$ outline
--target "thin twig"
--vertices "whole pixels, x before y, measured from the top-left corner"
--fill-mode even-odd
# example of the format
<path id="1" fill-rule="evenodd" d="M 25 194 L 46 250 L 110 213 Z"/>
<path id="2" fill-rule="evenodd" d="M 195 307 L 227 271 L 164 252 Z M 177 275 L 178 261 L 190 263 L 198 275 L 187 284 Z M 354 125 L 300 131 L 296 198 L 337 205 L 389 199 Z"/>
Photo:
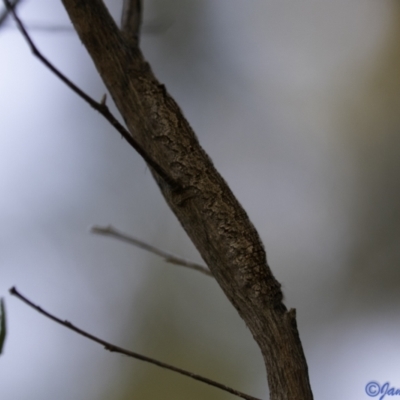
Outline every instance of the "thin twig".
<path id="1" fill-rule="evenodd" d="M 103 227 L 99 226 L 93 226 L 90 231 L 95 234 L 98 234 L 111 237 L 125 242 L 148 251 L 161 257 L 163 257 L 166 262 L 177 265 L 186 267 L 200 272 L 209 276 L 213 276 L 209 269 L 199 264 L 186 260 L 183 258 L 174 255 L 168 252 L 155 247 L 143 241 L 121 232 L 110 226 Z"/>
<path id="2" fill-rule="evenodd" d="M 5 21 L 6 21 L 9 14 L 10 14 L 10 10 L 7 6 L 6 9 L 1 13 L 0 18 L 0 26 L 2 26 Z M 11 8 L 14 9 L 15 9 L 17 5 L 22 1 L 20 0 L 15 0 L 9 3 Z"/>
<path id="3" fill-rule="evenodd" d="M 103 340 L 77 327 L 67 320 L 62 320 L 35 304 L 17 290 L 15 286 L 9 290 L 12 296 L 13 295 L 43 315 L 57 323 L 91 340 L 104 346 L 105 349 L 111 352 L 119 353 L 143 361 L 147 362 L 172 371 L 178 373 L 207 384 L 213 386 L 230 393 L 247 400 L 261 400 L 254 397 L 243 393 L 227 386 L 204 377 L 176 367 L 146 356 L 127 350 Z"/>
<path id="4" fill-rule="evenodd" d="M 7 8 L 12 14 L 23 36 L 29 45 L 33 54 L 49 69 L 74 92 L 85 101 L 93 108 L 106 118 L 110 123 L 141 156 L 154 171 L 166 182 L 175 188 L 179 186 L 175 180 L 154 160 L 148 155 L 142 147 L 131 135 L 128 130 L 124 128 L 109 110 L 105 102 L 97 102 L 77 86 L 54 66 L 37 48 L 12 6 L 8 0 L 3 0 L 3 1 Z"/>

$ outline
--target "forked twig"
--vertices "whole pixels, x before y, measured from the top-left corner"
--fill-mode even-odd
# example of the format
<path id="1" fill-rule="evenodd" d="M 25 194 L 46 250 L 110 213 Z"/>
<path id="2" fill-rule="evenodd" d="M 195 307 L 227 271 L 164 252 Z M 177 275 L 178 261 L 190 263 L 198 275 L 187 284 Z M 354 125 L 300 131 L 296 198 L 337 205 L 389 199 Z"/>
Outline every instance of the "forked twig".
<path id="1" fill-rule="evenodd" d="M 104 346 L 105 349 L 111 352 L 119 353 L 143 361 L 147 362 L 183 375 L 215 387 L 247 400 L 261 400 L 241 392 L 222 384 L 207 378 L 173 366 L 160 361 L 125 349 L 103 340 L 77 327 L 67 320 L 62 320 L 35 304 L 22 294 L 13 286 L 9 291 L 13 295 L 43 315 L 57 323 L 91 340 Z"/>
<path id="2" fill-rule="evenodd" d="M 20 31 L 30 47 L 33 54 L 49 69 L 75 93 L 85 101 L 93 108 L 101 114 L 125 139 L 139 154 L 156 173 L 166 182 L 176 188 L 179 186 L 177 182 L 154 160 L 148 155 L 142 147 L 132 136 L 129 132 L 114 116 L 109 110 L 104 98 L 101 102 L 97 102 L 76 85 L 53 65 L 38 49 L 31 38 L 22 22 L 17 15 L 11 3 L 7 0 L 3 0 L 4 3 L 7 9 L 13 16 Z"/>
<path id="3" fill-rule="evenodd" d="M 7 19 L 7 18 L 11 11 L 10 10 L 7 6 L 6 9 L 1 13 L 0 18 L 0 26 L 4 25 L 3 24 Z M 11 8 L 14 9 L 15 9 L 17 5 L 22 1 L 20 0 L 13 0 L 13 1 L 9 3 Z"/>
<path id="4" fill-rule="evenodd" d="M 200 272 L 209 276 L 213 276 L 209 269 L 199 264 L 189 261 L 153 246 L 143 241 L 121 232 L 110 226 L 103 227 L 99 226 L 94 226 L 89 230 L 93 233 L 97 234 L 111 237 L 125 242 L 148 251 L 161 257 L 167 262 L 173 264 L 186 267 Z"/>

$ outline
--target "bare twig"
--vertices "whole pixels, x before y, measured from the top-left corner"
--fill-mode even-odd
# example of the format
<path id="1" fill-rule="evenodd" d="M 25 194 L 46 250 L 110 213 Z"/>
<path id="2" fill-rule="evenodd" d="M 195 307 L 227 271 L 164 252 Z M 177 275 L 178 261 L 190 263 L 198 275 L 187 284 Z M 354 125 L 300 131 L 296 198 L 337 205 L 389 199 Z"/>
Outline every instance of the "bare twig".
<path id="1" fill-rule="evenodd" d="M 98 226 L 93 226 L 90 231 L 96 234 L 112 237 L 148 251 L 159 256 L 164 258 L 166 262 L 177 265 L 186 267 L 203 273 L 209 276 L 213 276 L 209 269 L 201 265 L 184 259 L 180 257 L 174 255 L 168 252 L 155 247 L 143 241 L 121 232 L 117 230 L 111 226 L 102 227 Z"/>
<path id="2" fill-rule="evenodd" d="M 13 295 L 43 315 L 57 323 L 91 340 L 104 346 L 105 349 L 111 352 L 119 353 L 143 361 L 150 363 L 159 367 L 164 368 L 191 378 L 215 387 L 247 400 L 261 400 L 254 397 L 243 393 L 227 386 L 207 378 L 173 366 L 160 361 L 125 349 L 110 343 L 99 338 L 77 327 L 67 320 L 63 320 L 46 311 L 42 308 L 31 301 L 17 290 L 16 287 L 12 287 L 9 291 Z"/>
<path id="3" fill-rule="evenodd" d="M 6 9 L 1 13 L 0 18 L 0 26 L 2 26 L 5 21 L 6 21 L 9 14 L 10 14 L 10 10 L 7 6 Z M 15 9 L 17 5 L 22 1 L 20 0 L 14 0 L 11 2 L 9 2 L 11 9 Z"/>
<path id="4" fill-rule="evenodd" d="M 140 29 L 142 21 L 142 8 L 143 10 L 142 0 L 124 0 L 121 18 L 121 30 L 124 35 L 129 39 L 135 41 L 135 44 L 138 44 L 140 35 Z"/>
<path id="5" fill-rule="evenodd" d="M 105 102 L 97 102 L 76 85 L 53 65 L 38 49 L 31 38 L 22 22 L 17 15 L 11 4 L 8 0 L 3 0 L 4 3 L 8 11 L 11 12 L 22 34 L 28 43 L 33 54 L 49 69 L 74 92 L 92 107 L 107 119 L 110 123 L 140 155 L 153 170 L 167 183 L 175 188 L 179 187 L 176 181 L 170 177 L 168 173 L 148 154 L 144 150 L 140 144 L 134 139 L 127 129 L 123 127 L 120 123 L 109 110 Z"/>

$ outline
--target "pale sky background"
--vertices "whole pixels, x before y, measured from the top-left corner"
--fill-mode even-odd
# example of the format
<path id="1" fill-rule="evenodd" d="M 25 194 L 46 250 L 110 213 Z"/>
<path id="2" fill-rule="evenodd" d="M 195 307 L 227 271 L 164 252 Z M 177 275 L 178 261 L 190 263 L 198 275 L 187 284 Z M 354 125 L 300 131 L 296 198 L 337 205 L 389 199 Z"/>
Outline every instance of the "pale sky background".
<path id="1" fill-rule="evenodd" d="M 287 306 L 297 308 L 298 324 L 308 363 L 315 399 L 332 400 L 340 398 L 368 399 L 364 386 L 372 380 L 399 388 L 400 270 L 400 4 L 393 0 L 262 0 L 145 0 L 143 49 L 157 75 L 184 110 L 202 144 L 254 222 L 264 242 L 272 270 L 283 286 Z M 35 58 L 11 22 L 0 30 L 0 294 L 6 301 L 9 332 L 0 364 L 0 400 L 159 399 L 233 399 L 229 394 L 129 358 L 113 354 L 44 318 L 7 293 L 12 285 L 46 309 L 103 339 L 209 377 L 263 399 L 268 398 L 264 366 L 259 351 L 247 329 L 212 278 L 169 265 L 139 249 L 87 233 L 91 224 L 110 224 L 165 249 L 200 262 L 200 257 L 166 205 L 143 161 L 98 114 L 76 97 Z M 99 100 L 105 90 L 89 58 L 74 32 L 31 31 L 40 50 L 78 85 Z M 18 11 L 27 26 L 66 26 L 70 22 L 59 0 L 24 0 Z M 107 1 L 118 21 L 122 1 Z"/>

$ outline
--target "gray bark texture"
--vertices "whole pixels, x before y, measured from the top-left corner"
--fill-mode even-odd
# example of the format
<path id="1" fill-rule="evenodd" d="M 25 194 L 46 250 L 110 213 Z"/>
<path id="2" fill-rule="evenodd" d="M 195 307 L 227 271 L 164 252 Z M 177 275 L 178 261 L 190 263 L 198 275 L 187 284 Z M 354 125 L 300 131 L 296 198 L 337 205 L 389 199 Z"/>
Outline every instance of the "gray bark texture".
<path id="1" fill-rule="evenodd" d="M 309 400 L 313 398 L 308 376 L 308 370 L 297 328 L 295 310 L 286 311 L 280 285 L 274 277 L 267 263 L 265 251 L 258 234 L 245 212 L 199 143 L 195 134 L 176 103 L 154 76 L 138 45 L 139 37 L 137 26 L 130 32 L 127 21 L 132 20 L 136 26 L 141 16 L 127 15 L 123 21 L 123 30 L 119 29 L 101 0 L 62 0 L 76 31 L 91 57 L 100 75 L 118 108 L 132 136 L 141 146 L 151 159 L 155 160 L 169 176 L 168 181 L 150 168 L 165 199 L 205 261 L 222 289 L 250 330 L 262 353 L 266 367 L 271 400 Z M 135 8 L 134 1 L 124 7 L 132 12 Z M 136 1 L 137 10 L 141 9 L 140 2 Z"/>

